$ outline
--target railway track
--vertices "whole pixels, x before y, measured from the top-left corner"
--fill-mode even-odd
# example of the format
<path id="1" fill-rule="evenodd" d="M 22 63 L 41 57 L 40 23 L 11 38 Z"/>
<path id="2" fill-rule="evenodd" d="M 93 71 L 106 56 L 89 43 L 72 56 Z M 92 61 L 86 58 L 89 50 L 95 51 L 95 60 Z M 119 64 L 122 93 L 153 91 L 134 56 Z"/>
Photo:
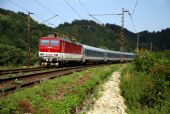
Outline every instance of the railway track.
<path id="1" fill-rule="evenodd" d="M 23 73 L 27 72 L 38 71 L 48 69 L 44 67 L 36 67 L 34 68 L 26 68 L 14 69 L 4 70 L 0 70 L 0 76 L 5 75 L 12 74 Z"/>
<path id="2" fill-rule="evenodd" d="M 87 69 L 85 68 L 90 66 L 79 66 L 77 67 L 73 67 L 57 69 L 53 69 L 48 71 L 38 72 L 31 74 L 26 74 L 21 76 L 11 77 L 0 78 L 0 91 L 1 95 L 5 95 L 15 92 L 18 88 L 22 88 L 30 86 L 36 83 L 41 82 L 41 81 L 50 79 L 59 77 L 67 74 L 71 74 L 71 73 L 80 71 L 84 69 Z"/>

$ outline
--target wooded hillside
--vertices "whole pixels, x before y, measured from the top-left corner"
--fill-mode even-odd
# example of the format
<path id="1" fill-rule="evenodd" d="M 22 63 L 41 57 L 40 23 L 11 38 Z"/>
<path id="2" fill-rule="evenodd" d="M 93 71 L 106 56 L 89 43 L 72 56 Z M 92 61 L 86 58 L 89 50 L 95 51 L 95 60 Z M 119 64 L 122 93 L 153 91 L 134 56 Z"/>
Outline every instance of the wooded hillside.
<path id="1" fill-rule="evenodd" d="M 117 25 L 113 24 L 111 24 L 101 25 L 91 20 L 75 20 L 71 23 L 69 23 L 65 22 L 64 24 L 60 24 L 58 27 L 54 28 L 49 27 L 43 24 L 39 24 L 39 23 L 32 19 L 31 20 L 31 37 L 32 35 L 31 51 L 34 55 L 37 54 L 38 40 L 39 37 L 46 36 L 55 32 L 61 34 L 66 34 L 70 39 L 73 35 L 74 36 L 78 42 L 92 46 L 112 50 L 119 51 L 120 47 L 120 33 L 121 27 Z M 6 45 L 7 47 L 10 46 L 14 46 L 6 49 L 8 49 L 15 48 L 20 50 L 24 55 L 26 48 L 27 28 L 28 16 L 25 14 L 21 12 L 15 13 L 15 12 L 3 9 L 0 8 L 0 44 L 4 44 L 0 46 L 2 46 Z M 149 50 L 150 48 L 151 40 L 152 42 L 153 51 L 158 51 L 170 49 L 170 28 L 166 28 L 168 29 L 162 30 L 159 32 L 152 32 L 145 31 L 138 33 L 139 35 L 139 48 L 144 48 Z M 136 49 L 136 42 L 137 34 L 136 34 L 125 29 L 125 51 L 132 52 Z M 4 51 L 4 49 L 0 50 L 2 56 L 1 61 L 2 59 L 5 55 L 3 57 Z M 10 53 L 11 50 L 7 51 Z M 4 65 L 5 64 L 0 64 L 0 65 Z"/>

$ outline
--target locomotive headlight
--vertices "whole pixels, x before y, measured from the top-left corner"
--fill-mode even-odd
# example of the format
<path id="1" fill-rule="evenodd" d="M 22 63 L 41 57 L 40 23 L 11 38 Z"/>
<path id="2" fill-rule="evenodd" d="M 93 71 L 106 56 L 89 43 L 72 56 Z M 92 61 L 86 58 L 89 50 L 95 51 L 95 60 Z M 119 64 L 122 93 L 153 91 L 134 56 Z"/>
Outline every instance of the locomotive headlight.
<path id="1" fill-rule="evenodd" d="M 40 53 L 40 56 L 44 56 L 44 53 Z"/>
<path id="2" fill-rule="evenodd" d="M 58 56 L 58 54 L 54 54 L 54 56 Z"/>

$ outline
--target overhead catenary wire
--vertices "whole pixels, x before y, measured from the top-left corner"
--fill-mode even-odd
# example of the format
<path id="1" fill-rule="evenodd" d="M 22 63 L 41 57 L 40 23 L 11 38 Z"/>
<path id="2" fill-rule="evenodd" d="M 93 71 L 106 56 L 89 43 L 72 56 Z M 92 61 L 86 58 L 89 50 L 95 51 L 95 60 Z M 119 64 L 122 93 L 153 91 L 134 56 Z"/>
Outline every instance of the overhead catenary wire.
<path id="1" fill-rule="evenodd" d="M 132 23 L 132 25 L 134 29 L 135 33 L 136 32 L 136 28 L 132 17 L 133 17 L 134 14 L 138 3 L 138 1 L 136 1 L 132 14 L 129 13 L 130 19 Z"/>
<path id="2" fill-rule="evenodd" d="M 35 2 L 39 5 L 47 10 L 51 13 L 55 15 L 57 15 L 55 12 L 44 5 L 36 0 L 32 0 Z M 66 19 L 59 15 L 58 15 L 61 20 L 65 20 L 66 22 Z"/>
<path id="3" fill-rule="evenodd" d="M 35 16 L 41 20 L 45 20 L 43 18 L 34 13 Z"/>
<path id="4" fill-rule="evenodd" d="M 51 10 L 38 1 L 36 0 L 34 0 L 36 3 L 42 7 L 50 12 L 50 13 L 55 14 L 57 14 Z"/>
<path id="5" fill-rule="evenodd" d="M 134 29 L 135 30 L 135 34 L 136 32 L 135 24 L 134 24 L 132 16 L 134 15 L 138 2 L 139 1 L 136 1 L 135 6 L 133 10 L 132 15 L 129 13 L 130 18 Z M 137 34 L 136 47 L 137 52 L 139 48 L 139 34 Z M 151 44 L 152 44 L 152 43 L 151 42 Z M 151 47 L 151 49 L 152 49 L 152 48 Z"/>
<path id="6" fill-rule="evenodd" d="M 129 12 L 129 14 L 132 24 L 133 27 L 135 32 L 136 32 L 136 27 L 135 27 L 133 19 L 131 14 Z"/>
<path id="7" fill-rule="evenodd" d="M 59 15 L 53 15 L 55 16 L 48 18 L 50 19 L 45 20 L 39 24 L 42 24 L 49 21 L 50 20 L 56 17 L 57 16 Z"/>
<path id="8" fill-rule="evenodd" d="M 96 16 L 105 16 L 118 15 L 123 15 L 121 14 L 91 14 L 89 15 Z"/>
<path id="9" fill-rule="evenodd" d="M 16 3 L 11 0 L 8 0 L 8 1 L 17 7 L 21 9 L 26 11 L 27 12 L 32 12 L 27 9 Z M 41 20 L 42 20 L 41 24 L 42 24 L 48 21 L 57 16 L 57 15 L 54 16 L 50 18 L 45 20 L 36 14 L 35 13 L 31 13 L 35 15 L 33 16 L 35 16 Z"/>
<path id="10" fill-rule="evenodd" d="M 133 16 L 135 12 L 138 2 L 139 1 L 136 1 L 135 6 L 134 8 L 131 16 Z"/>
<path id="11" fill-rule="evenodd" d="M 93 17 L 96 16 L 105 16 L 118 15 L 123 15 L 121 14 L 89 14 L 90 16 L 96 19 L 98 18 Z M 98 21 L 101 23 L 98 19 L 97 22 Z"/>
<path id="12" fill-rule="evenodd" d="M 33 0 L 33 1 L 43 8 L 47 10 L 49 12 L 55 15 L 52 17 L 56 17 L 56 15 L 59 16 L 60 19 L 66 21 L 66 19 L 61 16 L 57 14 L 52 10 L 47 7 L 38 1 L 37 0 Z M 43 22 L 47 22 L 45 21 L 47 20 L 43 21 Z M 47 19 L 48 21 L 50 20 L 48 19 Z"/>
<path id="13" fill-rule="evenodd" d="M 94 16 L 90 14 L 88 10 L 85 6 L 81 1 L 82 0 L 79 0 L 79 1 L 81 5 L 89 16 L 91 17 L 102 25 L 104 24 L 96 18 Z"/>
<path id="14" fill-rule="evenodd" d="M 26 10 L 24 11 L 29 12 L 29 10 L 28 10 L 14 2 L 10 0 L 8 0 L 9 2 L 23 10 Z"/>
<path id="15" fill-rule="evenodd" d="M 8 0 L 8 1 L 17 7 L 21 9 L 26 11 L 27 12 L 32 12 L 27 9 L 12 1 L 13 0 Z M 34 13 L 35 16 L 41 20 L 45 20 L 39 16 L 38 15 Z"/>
<path id="16" fill-rule="evenodd" d="M 77 16 L 83 20 L 83 19 L 75 9 L 71 6 L 69 2 L 65 0 L 65 2 L 74 12 Z"/>
<path id="17" fill-rule="evenodd" d="M 86 7 L 85 6 L 81 1 L 82 0 L 79 0 L 80 3 L 87 13 L 88 14 L 90 14 Z"/>
<path id="18" fill-rule="evenodd" d="M 104 24 L 92 15 L 90 13 L 89 16 L 90 16 L 102 25 Z"/>

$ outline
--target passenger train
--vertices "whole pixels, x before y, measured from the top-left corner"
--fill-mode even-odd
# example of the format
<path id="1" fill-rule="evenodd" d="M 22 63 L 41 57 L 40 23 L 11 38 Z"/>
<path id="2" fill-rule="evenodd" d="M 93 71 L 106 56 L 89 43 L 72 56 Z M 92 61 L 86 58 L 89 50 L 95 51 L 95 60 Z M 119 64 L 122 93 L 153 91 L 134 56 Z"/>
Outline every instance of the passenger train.
<path id="1" fill-rule="evenodd" d="M 72 41 L 68 39 L 59 37 L 54 37 L 54 36 L 52 37 L 43 37 L 39 38 L 39 56 L 41 60 L 40 63 L 42 65 L 48 65 L 46 66 L 54 65 L 61 66 L 59 65 L 73 64 L 77 63 L 81 64 L 92 63 L 100 63 L 113 62 L 119 62 L 122 56 L 124 61 L 129 61 L 133 59 L 135 55 L 136 54 L 131 53 L 115 51 L 108 50 L 94 47 L 86 45 L 84 45 L 80 43 Z"/>

